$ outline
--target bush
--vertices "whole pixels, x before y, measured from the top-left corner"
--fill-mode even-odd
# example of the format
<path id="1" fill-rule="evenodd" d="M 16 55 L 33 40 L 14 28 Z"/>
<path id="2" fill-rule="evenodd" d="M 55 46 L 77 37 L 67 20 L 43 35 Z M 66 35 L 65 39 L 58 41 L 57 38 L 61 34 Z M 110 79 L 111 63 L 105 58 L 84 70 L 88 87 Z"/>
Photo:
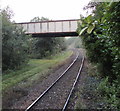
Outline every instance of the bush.
<path id="1" fill-rule="evenodd" d="M 101 93 L 102 97 L 104 97 L 105 101 L 108 103 L 108 107 L 107 105 L 106 108 L 115 109 L 119 109 L 120 108 L 119 103 L 120 103 L 119 96 L 119 90 L 118 85 L 114 84 L 110 85 L 109 80 L 108 82 L 108 77 L 106 77 L 106 78 L 102 80 L 98 87 L 98 91 Z"/>
<path id="2" fill-rule="evenodd" d="M 95 6 L 94 15 L 90 15 L 87 17 L 86 18 L 82 17 L 81 19 L 82 23 L 81 22 L 78 28 L 78 32 L 82 38 L 84 44 L 86 49 L 87 49 L 87 53 L 91 61 L 100 64 L 102 68 L 102 71 L 103 77 L 110 76 L 108 77 L 112 79 L 111 80 L 117 79 L 119 74 L 120 74 L 120 53 L 120 48 L 119 46 L 120 42 L 120 38 L 119 40 L 120 33 L 119 29 L 120 25 L 119 23 L 120 17 L 119 18 L 120 12 L 117 10 L 120 10 L 120 2 L 116 3 L 99 3 L 99 4 Z"/>

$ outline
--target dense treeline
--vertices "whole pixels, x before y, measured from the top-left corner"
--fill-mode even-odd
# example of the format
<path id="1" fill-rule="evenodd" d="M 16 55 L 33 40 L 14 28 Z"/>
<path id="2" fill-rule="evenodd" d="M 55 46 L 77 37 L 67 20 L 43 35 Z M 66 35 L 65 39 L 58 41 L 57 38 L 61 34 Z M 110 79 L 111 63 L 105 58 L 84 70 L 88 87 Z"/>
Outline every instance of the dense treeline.
<path id="1" fill-rule="evenodd" d="M 27 63 L 28 61 L 29 46 L 29 42 L 28 38 L 30 38 L 26 35 L 25 34 L 22 28 L 18 27 L 10 21 L 12 14 L 12 13 L 9 9 L 9 8 L 6 9 L 1 11 L 2 17 L 2 67 L 3 71 L 6 70 L 10 69 L 14 69 L 18 68 L 22 65 Z"/>
<path id="2" fill-rule="evenodd" d="M 109 104 L 111 104 L 106 108 L 111 108 L 115 109 L 116 108 L 120 108 L 120 84 L 120 37 L 120 29 L 119 31 L 120 25 L 120 2 L 112 2 L 110 3 L 89 3 L 89 4 L 85 9 L 93 8 L 93 13 L 87 17 L 82 17 L 81 15 L 81 22 L 77 25 L 79 25 L 78 30 L 79 35 L 81 36 L 85 47 L 87 50 L 87 54 L 90 60 L 98 65 L 98 69 L 99 69 L 101 75 L 100 76 L 104 78 L 105 78 L 101 84 L 101 91 Z"/>
<path id="3" fill-rule="evenodd" d="M 40 37 L 42 38 L 37 37 L 39 38 L 34 38 L 32 44 L 33 42 L 32 46 L 32 50 L 31 55 L 32 58 L 42 58 L 50 56 L 52 56 L 52 55 L 62 51 L 66 49 L 65 41 L 64 38 L 59 38 L 55 37 L 57 38 L 53 37 Z"/>
<path id="4" fill-rule="evenodd" d="M 65 47 L 65 42 L 64 38 L 38 38 L 32 38 L 32 37 L 25 34 L 25 32 L 22 27 L 18 27 L 14 22 L 11 22 L 12 12 L 9 8 L 5 8 L 7 9 L 1 11 L 0 13 L 2 14 L 2 67 L 3 71 L 10 70 L 18 69 L 27 64 L 30 58 L 42 58 L 50 56 L 59 52 L 63 50 L 65 50 L 66 46 Z M 42 18 L 36 17 L 31 20 L 32 22 L 44 20 L 49 20 L 48 18 L 40 17 Z"/>

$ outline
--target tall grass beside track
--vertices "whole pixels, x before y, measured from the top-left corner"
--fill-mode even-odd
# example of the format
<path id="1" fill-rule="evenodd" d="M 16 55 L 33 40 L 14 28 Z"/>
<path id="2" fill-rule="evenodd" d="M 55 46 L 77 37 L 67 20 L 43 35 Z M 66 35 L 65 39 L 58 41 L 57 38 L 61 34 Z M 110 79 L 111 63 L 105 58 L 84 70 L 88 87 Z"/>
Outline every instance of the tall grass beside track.
<path id="1" fill-rule="evenodd" d="M 30 81 L 28 82 L 29 84 L 29 85 L 41 78 L 45 77 L 48 72 L 53 68 L 57 66 L 63 62 L 70 57 L 73 53 L 72 51 L 65 51 L 67 52 L 63 52 L 51 57 L 48 59 L 31 59 L 28 64 L 28 65 L 21 69 L 16 71 L 12 71 L 8 73 L 4 74 L 3 73 L 2 87 L 3 91 L 9 88 L 14 86 L 23 81 L 23 82 L 26 81 Z"/>

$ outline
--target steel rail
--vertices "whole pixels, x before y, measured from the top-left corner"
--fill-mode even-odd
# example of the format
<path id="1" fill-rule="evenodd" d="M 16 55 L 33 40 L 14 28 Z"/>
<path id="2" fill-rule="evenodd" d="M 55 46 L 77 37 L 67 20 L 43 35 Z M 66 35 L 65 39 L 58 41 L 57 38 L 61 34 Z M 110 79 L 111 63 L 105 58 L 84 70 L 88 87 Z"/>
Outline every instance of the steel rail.
<path id="1" fill-rule="evenodd" d="M 73 61 L 61 75 L 62 76 L 58 76 L 60 77 L 54 81 L 41 95 L 34 101 L 33 100 L 32 104 L 31 104 L 27 107 L 28 108 L 24 110 L 26 111 L 29 111 L 38 101 L 39 100 L 53 87 L 58 80 L 60 80 L 61 77 L 62 79 L 62 77 L 72 66 L 76 61 L 78 59 L 79 53 L 77 53 L 77 55 L 75 59 Z"/>
<path id="2" fill-rule="evenodd" d="M 77 82 L 83 67 L 84 61 L 84 57 L 83 57 L 81 65 L 76 78 L 73 84 L 72 89 L 71 89 L 67 99 L 63 107 L 62 111 L 66 111 L 65 110 L 68 104 L 73 91 Z"/>

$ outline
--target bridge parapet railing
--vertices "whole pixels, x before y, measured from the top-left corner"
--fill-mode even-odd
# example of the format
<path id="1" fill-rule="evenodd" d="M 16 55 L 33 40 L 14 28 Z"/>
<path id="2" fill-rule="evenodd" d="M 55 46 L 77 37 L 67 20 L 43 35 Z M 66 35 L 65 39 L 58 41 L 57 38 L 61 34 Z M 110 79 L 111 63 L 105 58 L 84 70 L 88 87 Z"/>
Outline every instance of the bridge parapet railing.
<path id="1" fill-rule="evenodd" d="M 19 23 L 19 25 L 21 25 L 26 32 L 27 34 L 36 33 L 50 33 L 65 32 L 76 32 L 78 19 L 73 19 L 75 20 L 63 20 L 49 21 L 34 22 Z"/>

